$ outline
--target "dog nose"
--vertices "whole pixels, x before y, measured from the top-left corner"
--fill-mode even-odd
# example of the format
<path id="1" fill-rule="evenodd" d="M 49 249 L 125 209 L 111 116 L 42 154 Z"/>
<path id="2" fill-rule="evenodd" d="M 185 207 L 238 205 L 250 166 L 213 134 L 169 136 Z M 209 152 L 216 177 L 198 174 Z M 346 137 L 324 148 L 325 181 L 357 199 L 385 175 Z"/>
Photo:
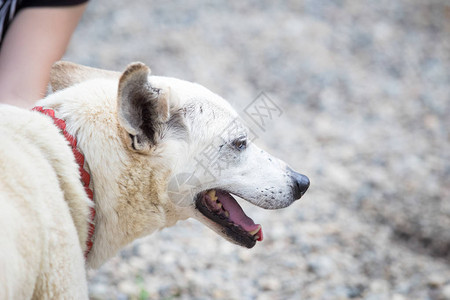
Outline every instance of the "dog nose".
<path id="1" fill-rule="evenodd" d="M 295 200 L 296 200 L 300 199 L 310 186 L 310 181 L 308 177 L 295 171 L 288 167 L 288 171 L 293 181 L 293 196 Z"/>

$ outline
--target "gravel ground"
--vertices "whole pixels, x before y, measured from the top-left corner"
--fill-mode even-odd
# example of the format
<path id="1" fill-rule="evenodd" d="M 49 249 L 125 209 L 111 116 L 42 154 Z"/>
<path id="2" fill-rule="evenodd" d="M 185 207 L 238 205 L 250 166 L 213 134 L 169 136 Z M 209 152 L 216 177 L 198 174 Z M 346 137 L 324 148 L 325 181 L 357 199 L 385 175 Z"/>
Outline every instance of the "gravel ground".
<path id="1" fill-rule="evenodd" d="M 264 227 L 265 241 L 250 250 L 240 248 L 227 242 L 196 221 L 188 220 L 132 244 L 98 270 L 89 272 L 91 299 L 284 299 L 450 299 L 450 2 L 442 0 L 356 1 L 335 0 L 237 1 L 153 1 L 145 0 L 127 1 L 91 1 L 64 59 L 101 68 L 121 70 L 131 61 L 140 60 L 150 65 L 154 74 L 171 76 L 198 82 L 226 98 L 242 113 L 262 91 L 282 110 L 281 116 L 274 116 L 263 130 L 248 120 L 258 138 L 256 142 L 311 178 L 312 185 L 304 198 L 287 209 L 269 212 L 243 203 L 245 211 Z"/>

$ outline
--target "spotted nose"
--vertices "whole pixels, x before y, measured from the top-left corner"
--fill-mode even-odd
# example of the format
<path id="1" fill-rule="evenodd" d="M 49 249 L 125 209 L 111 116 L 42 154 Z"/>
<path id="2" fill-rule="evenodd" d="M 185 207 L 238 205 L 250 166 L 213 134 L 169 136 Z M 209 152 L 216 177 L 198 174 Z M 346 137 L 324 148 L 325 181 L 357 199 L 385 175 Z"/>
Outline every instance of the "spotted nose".
<path id="1" fill-rule="evenodd" d="M 293 198 L 296 200 L 300 199 L 304 194 L 306 192 L 310 185 L 310 181 L 308 177 L 295 171 L 288 167 L 287 170 L 293 182 L 292 189 L 293 187 Z"/>

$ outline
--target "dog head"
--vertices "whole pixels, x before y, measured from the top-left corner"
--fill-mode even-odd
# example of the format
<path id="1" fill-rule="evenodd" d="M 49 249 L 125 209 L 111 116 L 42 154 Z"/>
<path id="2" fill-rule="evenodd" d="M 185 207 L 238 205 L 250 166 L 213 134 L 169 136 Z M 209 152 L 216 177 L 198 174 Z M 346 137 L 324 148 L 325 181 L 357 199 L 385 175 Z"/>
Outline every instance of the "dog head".
<path id="1" fill-rule="evenodd" d="M 257 147 L 251 140 L 249 132 L 232 107 L 224 99 L 198 84 L 167 77 L 150 76 L 150 69 L 142 63 L 132 63 L 122 74 L 92 69 L 89 76 L 96 77 L 119 78 L 117 97 L 117 117 L 123 141 L 130 154 L 159 161 L 167 171 L 166 194 L 158 196 L 168 198 L 183 215 L 194 217 L 230 241 L 249 248 L 253 247 L 257 240 L 263 239 L 261 227 L 245 214 L 235 198 L 237 196 L 257 206 L 267 209 L 275 209 L 287 207 L 304 194 L 309 186 L 309 178 L 294 171 L 283 162 Z M 77 75 L 79 71 L 75 65 L 64 63 L 55 66 L 52 84 L 53 89 L 61 89 L 80 81 L 86 80 L 86 75 Z M 60 79 L 63 72 L 71 72 L 70 82 Z"/>

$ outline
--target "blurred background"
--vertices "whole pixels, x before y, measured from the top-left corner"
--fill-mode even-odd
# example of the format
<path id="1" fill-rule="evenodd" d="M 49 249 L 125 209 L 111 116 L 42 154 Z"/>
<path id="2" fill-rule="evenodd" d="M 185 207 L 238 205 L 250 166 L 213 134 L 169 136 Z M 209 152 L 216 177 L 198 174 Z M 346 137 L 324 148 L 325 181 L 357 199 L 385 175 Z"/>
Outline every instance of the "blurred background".
<path id="1" fill-rule="evenodd" d="M 177 77 L 202 84 L 230 101 L 241 115 L 245 116 L 244 110 L 263 92 L 283 112 L 271 119 L 263 130 L 248 120 L 257 137 L 255 142 L 311 179 L 311 187 L 303 198 L 288 208 L 276 211 L 267 211 L 241 202 L 245 211 L 264 227 L 265 240 L 251 250 L 240 248 L 227 242 L 196 221 L 185 221 L 132 244 L 98 270 L 89 272 L 91 299 L 433 299 L 450 299 L 450 2 L 445 0 L 353 1 L 291 0 L 207 1 L 91 0 L 64 59 L 104 69 L 123 70 L 128 63 L 139 60 L 151 66 L 153 74 Z"/>

